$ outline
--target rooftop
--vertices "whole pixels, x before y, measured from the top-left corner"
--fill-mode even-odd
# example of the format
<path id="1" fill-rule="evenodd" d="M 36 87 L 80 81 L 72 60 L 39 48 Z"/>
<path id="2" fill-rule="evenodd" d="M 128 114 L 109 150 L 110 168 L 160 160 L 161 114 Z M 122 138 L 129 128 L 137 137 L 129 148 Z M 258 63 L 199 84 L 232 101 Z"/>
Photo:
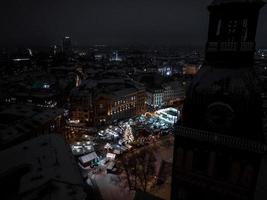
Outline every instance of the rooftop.
<path id="1" fill-rule="evenodd" d="M 77 165 L 70 151 L 69 147 L 64 140 L 64 139 L 57 135 L 44 135 L 28 141 L 16 146 L 0 152 L 0 159 L 2 160 L 0 168 L 0 181 L 3 182 L 3 180 L 23 168 L 28 167 L 20 177 L 13 177 L 13 184 L 19 183 L 19 185 L 16 192 L 13 188 L 4 188 L 16 193 L 20 199 L 37 199 L 50 197 L 50 199 L 72 199 L 70 200 L 79 199 L 85 199 L 86 195 L 83 190 L 83 182 Z"/>
<path id="2" fill-rule="evenodd" d="M 94 80 L 90 80 L 92 79 L 84 81 L 81 86 L 72 90 L 72 96 L 77 96 L 75 97 L 82 96 L 86 96 L 91 95 L 98 96 L 102 94 L 113 96 L 118 98 L 119 97 L 123 96 L 139 91 L 140 89 L 144 89 L 142 85 L 141 84 L 129 79 L 114 79 Z"/>
<path id="3" fill-rule="evenodd" d="M 37 108 L 33 106 L 27 105 L 15 104 L 11 104 L 7 106 L 0 106 L 0 125 L 1 129 L 0 142 L 2 148 L 7 144 L 13 143 L 15 140 L 19 140 L 23 137 L 28 138 L 30 133 L 38 128 L 47 124 L 63 114 L 63 109 L 58 109 L 54 108 L 52 109 L 44 108 L 46 109 L 41 108 Z"/>

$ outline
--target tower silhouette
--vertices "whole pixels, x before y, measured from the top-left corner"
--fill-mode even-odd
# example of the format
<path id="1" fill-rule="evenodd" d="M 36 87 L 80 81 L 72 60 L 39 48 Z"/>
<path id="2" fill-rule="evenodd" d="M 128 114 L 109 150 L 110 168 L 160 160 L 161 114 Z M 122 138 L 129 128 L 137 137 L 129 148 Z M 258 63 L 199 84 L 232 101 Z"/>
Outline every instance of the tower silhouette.
<path id="1" fill-rule="evenodd" d="M 181 126 L 176 127 L 173 167 L 172 192 L 172 199 L 181 199 L 190 200 L 202 198 L 210 200 L 218 199 L 222 200 L 241 199 L 261 199 L 260 197 L 265 196 L 262 187 L 264 179 L 259 175 L 264 173 L 266 147 L 264 143 L 264 135 L 262 129 L 262 111 L 261 98 L 257 88 L 257 80 L 253 67 L 255 47 L 255 38 L 259 12 L 264 3 L 260 0 L 214 0 L 208 7 L 210 18 L 207 44 L 204 64 L 189 86 L 183 108 Z"/>

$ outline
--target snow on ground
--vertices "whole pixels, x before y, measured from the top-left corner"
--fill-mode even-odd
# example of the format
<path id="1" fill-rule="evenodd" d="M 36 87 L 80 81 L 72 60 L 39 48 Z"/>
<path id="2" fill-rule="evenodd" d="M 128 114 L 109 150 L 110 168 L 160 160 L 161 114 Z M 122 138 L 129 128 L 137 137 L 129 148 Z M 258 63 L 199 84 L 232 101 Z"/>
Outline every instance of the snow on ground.
<path id="1" fill-rule="evenodd" d="M 98 187 L 103 199 L 106 200 L 130 200 L 134 199 L 135 191 L 129 191 L 126 175 L 123 173 L 118 176 L 113 174 L 107 174 L 105 169 L 99 170 L 99 172 L 89 176 L 94 180 Z M 169 136 L 164 139 L 157 142 L 158 147 L 155 151 L 157 170 L 157 174 L 159 170 L 162 160 L 169 162 L 172 162 L 173 142 L 173 137 Z M 148 191 L 157 196 L 166 199 L 170 199 L 170 192 L 171 176 L 169 176 L 166 180 L 163 185 L 153 187 Z M 169 140 L 172 142 L 166 144 L 164 143 Z M 153 143 L 149 147 L 153 148 Z M 171 171 L 170 174 L 171 175 Z"/>
<path id="2" fill-rule="evenodd" d="M 103 172 L 104 173 L 94 175 L 91 177 L 95 180 L 100 191 L 103 199 L 106 200 L 130 200 L 134 198 L 135 191 L 129 191 L 128 186 L 126 182 L 121 182 L 118 176 L 117 175 L 107 174 Z"/>

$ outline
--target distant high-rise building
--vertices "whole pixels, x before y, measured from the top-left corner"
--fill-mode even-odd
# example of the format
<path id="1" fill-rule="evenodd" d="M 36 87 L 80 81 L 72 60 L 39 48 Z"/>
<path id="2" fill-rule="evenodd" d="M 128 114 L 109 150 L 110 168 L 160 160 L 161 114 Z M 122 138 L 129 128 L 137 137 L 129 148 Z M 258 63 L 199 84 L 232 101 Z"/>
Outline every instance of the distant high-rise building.
<path id="1" fill-rule="evenodd" d="M 72 47 L 71 38 L 69 36 L 65 36 L 63 39 L 63 45 L 62 43 L 63 47 L 63 53 L 67 55 L 70 55 L 72 52 Z"/>
<path id="2" fill-rule="evenodd" d="M 208 200 L 238 200 L 266 199 L 267 191 L 264 181 L 267 177 L 266 156 L 266 147 L 262 130 L 262 115 L 260 95 L 257 91 L 257 81 L 253 68 L 255 45 L 255 37 L 259 11 L 264 4 L 262 0 L 214 0 L 208 8 L 210 12 L 210 20 L 205 62 L 193 80 L 187 92 L 183 110 L 181 126 L 177 126 L 174 153 L 172 189 L 172 199 L 187 200 L 203 199 Z"/>
<path id="3" fill-rule="evenodd" d="M 58 51 L 58 49 L 57 45 L 54 45 L 53 48 L 53 54 L 54 56 L 57 55 Z"/>

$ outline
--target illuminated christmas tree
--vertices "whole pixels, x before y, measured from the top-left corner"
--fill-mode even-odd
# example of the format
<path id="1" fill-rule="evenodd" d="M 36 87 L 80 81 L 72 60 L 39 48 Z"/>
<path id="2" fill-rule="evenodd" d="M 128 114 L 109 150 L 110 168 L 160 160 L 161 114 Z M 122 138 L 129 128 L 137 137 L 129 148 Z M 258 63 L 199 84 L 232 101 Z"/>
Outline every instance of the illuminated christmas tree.
<path id="1" fill-rule="evenodd" d="M 134 141 L 134 137 L 132 131 L 132 129 L 130 125 L 126 125 L 126 128 L 124 132 L 123 139 L 126 144 L 131 143 Z"/>

